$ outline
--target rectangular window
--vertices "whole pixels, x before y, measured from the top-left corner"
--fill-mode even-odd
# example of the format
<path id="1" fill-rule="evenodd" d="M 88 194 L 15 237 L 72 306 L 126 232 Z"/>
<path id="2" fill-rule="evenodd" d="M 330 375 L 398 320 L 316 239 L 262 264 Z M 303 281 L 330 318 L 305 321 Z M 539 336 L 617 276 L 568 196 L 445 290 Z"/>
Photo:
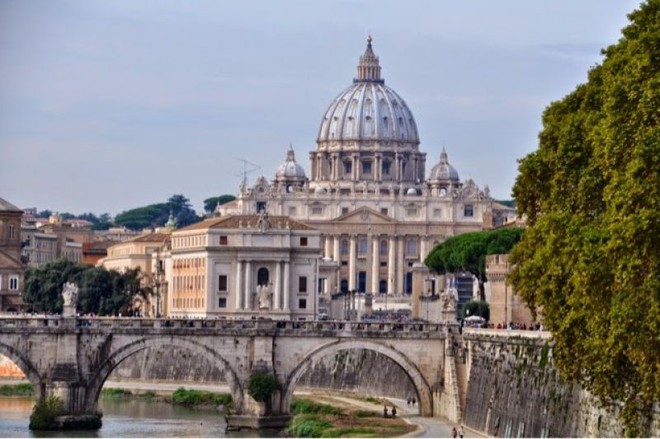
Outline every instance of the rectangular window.
<path id="1" fill-rule="evenodd" d="M 382 166 L 382 171 L 383 175 L 389 175 L 390 173 L 390 162 L 388 161 L 383 161 Z"/>
<path id="2" fill-rule="evenodd" d="M 227 306 L 227 298 L 223 297 L 222 297 L 218 299 L 218 307 L 221 308 L 226 308 Z"/>
<path id="3" fill-rule="evenodd" d="M 297 212 L 297 211 L 295 206 L 291 206 L 288 208 L 288 212 L 289 216 L 296 216 Z"/>
<path id="4" fill-rule="evenodd" d="M 306 237 L 300 237 L 300 246 L 304 246 L 303 247 L 308 245 L 308 238 Z"/>
<path id="5" fill-rule="evenodd" d="M 342 215 L 347 214 L 349 212 L 349 208 L 347 207 L 342 207 L 341 210 Z"/>
<path id="6" fill-rule="evenodd" d="M 388 215 L 388 208 L 381 208 L 380 211 L 380 213 L 384 215 Z"/>
<path id="7" fill-rule="evenodd" d="M 348 266 L 348 261 L 341 261 L 341 265 L 344 266 Z"/>
<path id="8" fill-rule="evenodd" d="M 299 299 L 299 309 L 306 309 L 307 305 L 307 301 L 308 300 L 300 298 L 302 299 Z"/>
<path id="9" fill-rule="evenodd" d="M 9 280 L 9 290 L 12 291 L 17 291 L 19 288 L 19 276 L 15 275 L 10 275 Z"/>
<path id="10" fill-rule="evenodd" d="M 311 210 L 311 214 L 317 216 L 323 215 L 323 207 L 312 207 Z"/>
<path id="11" fill-rule="evenodd" d="M 464 206 L 464 217 L 473 217 L 474 213 L 473 206 L 472 204 L 467 204 L 465 205 Z"/>
<path id="12" fill-rule="evenodd" d="M 218 291 L 225 292 L 227 291 L 228 287 L 228 276 L 226 275 L 219 275 L 218 280 Z"/>
<path id="13" fill-rule="evenodd" d="M 364 161 L 366 162 L 362 162 L 362 170 L 363 174 L 371 174 L 372 170 L 372 163 L 369 161 Z"/>
<path id="14" fill-rule="evenodd" d="M 416 217 L 418 214 L 418 209 L 416 208 L 406 208 L 406 215 L 409 217 Z"/>
<path id="15" fill-rule="evenodd" d="M 344 165 L 344 173 L 347 174 L 351 174 L 352 170 L 352 163 L 349 161 L 347 161 L 343 163 Z"/>
<path id="16" fill-rule="evenodd" d="M 226 235 L 222 235 L 221 237 L 220 235 L 220 239 L 219 241 L 220 245 L 227 245 L 228 243 L 228 237 Z"/>
<path id="17" fill-rule="evenodd" d="M 434 209 L 433 210 L 433 217 L 437 218 L 441 217 L 441 209 L 437 208 L 436 208 Z"/>
<path id="18" fill-rule="evenodd" d="M 266 202 L 264 201 L 257 201 L 256 204 L 256 212 L 258 213 L 267 211 L 266 210 Z"/>
<path id="19" fill-rule="evenodd" d="M 304 293 L 308 292 L 307 291 L 307 277 L 302 276 L 300 277 L 299 278 L 299 289 L 298 287 L 299 292 Z"/>

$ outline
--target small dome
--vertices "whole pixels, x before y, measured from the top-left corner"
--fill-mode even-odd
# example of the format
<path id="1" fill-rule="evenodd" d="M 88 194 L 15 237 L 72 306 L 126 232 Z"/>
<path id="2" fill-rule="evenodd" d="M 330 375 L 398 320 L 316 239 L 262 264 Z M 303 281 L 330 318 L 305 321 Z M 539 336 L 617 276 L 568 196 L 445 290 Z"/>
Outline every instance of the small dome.
<path id="1" fill-rule="evenodd" d="M 407 190 L 406 195 L 417 195 L 417 191 L 416 189 L 412 187 Z"/>
<path id="2" fill-rule="evenodd" d="M 326 189 L 322 186 L 317 186 L 314 190 L 315 193 L 317 194 L 321 194 L 326 193 Z"/>
<path id="3" fill-rule="evenodd" d="M 279 167 L 276 173 L 276 180 L 305 180 L 306 176 L 303 167 L 296 163 L 295 159 L 295 155 L 292 146 L 287 152 L 286 161 L 281 165 Z"/>
<path id="4" fill-rule="evenodd" d="M 454 167 L 450 165 L 447 158 L 447 154 L 444 148 L 443 149 L 440 156 L 440 161 L 432 169 L 430 175 L 429 180 L 433 181 L 442 180 L 447 180 L 458 181 L 459 177 L 458 173 Z"/>

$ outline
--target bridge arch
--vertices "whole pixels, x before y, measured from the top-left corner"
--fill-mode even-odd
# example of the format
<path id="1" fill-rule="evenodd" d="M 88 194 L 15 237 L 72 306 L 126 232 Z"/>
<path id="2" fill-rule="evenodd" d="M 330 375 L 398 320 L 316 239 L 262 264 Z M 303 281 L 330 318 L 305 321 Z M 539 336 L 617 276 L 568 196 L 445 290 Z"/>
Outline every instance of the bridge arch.
<path id="1" fill-rule="evenodd" d="M 18 368 L 23 372 L 33 387 L 35 398 L 38 402 L 45 394 L 45 388 L 40 374 L 37 369 L 33 366 L 31 362 L 22 355 L 13 347 L 4 343 L 0 343 L 0 353 L 15 363 Z"/>
<path id="2" fill-rule="evenodd" d="M 396 363 L 401 367 L 411 380 L 417 391 L 422 416 L 433 416 L 433 402 L 431 389 L 427 381 L 416 365 L 409 360 L 406 355 L 391 347 L 379 342 L 363 340 L 339 340 L 324 345 L 317 348 L 308 354 L 292 371 L 285 382 L 282 403 L 282 407 L 287 410 L 290 406 L 294 390 L 299 380 L 306 370 L 322 358 L 329 355 L 333 355 L 342 350 L 355 349 L 362 349 L 376 352 L 386 356 Z"/>
<path id="3" fill-rule="evenodd" d="M 187 337 L 148 337 L 136 339 L 112 352 L 102 363 L 99 368 L 92 376 L 89 382 L 87 398 L 87 406 L 96 410 L 99 394 L 104 383 L 112 371 L 124 360 L 140 351 L 150 348 L 159 348 L 170 346 L 186 349 L 207 359 L 213 364 L 219 362 L 224 366 L 225 375 L 236 409 L 242 407 L 243 391 L 240 380 L 228 361 L 217 352 L 205 345 Z"/>

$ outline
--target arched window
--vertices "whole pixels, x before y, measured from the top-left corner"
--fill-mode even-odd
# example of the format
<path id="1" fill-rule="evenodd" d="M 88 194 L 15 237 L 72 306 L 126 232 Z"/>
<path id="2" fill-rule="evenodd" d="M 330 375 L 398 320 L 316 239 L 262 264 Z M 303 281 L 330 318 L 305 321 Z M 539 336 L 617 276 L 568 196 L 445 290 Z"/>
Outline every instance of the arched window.
<path id="1" fill-rule="evenodd" d="M 347 255 L 349 252 L 349 244 L 348 240 L 345 239 L 341 241 L 341 255 Z"/>
<path id="2" fill-rule="evenodd" d="M 388 244 L 387 240 L 381 240 L 380 243 L 380 248 L 379 252 L 380 256 L 386 256 L 388 251 Z"/>
<path id="3" fill-rule="evenodd" d="M 415 239 L 411 238 L 407 240 L 406 245 L 406 256 L 416 256 L 417 254 L 417 243 Z"/>
<path id="4" fill-rule="evenodd" d="M 269 271 L 267 268 L 263 267 L 259 269 L 257 273 L 257 285 L 268 285 L 269 281 Z"/>
<path id="5" fill-rule="evenodd" d="M 367 253 L 368 242 L 366 237 L 363 237 L 359 239 L 358 246 L 358 254 L 364 257 Z"/>

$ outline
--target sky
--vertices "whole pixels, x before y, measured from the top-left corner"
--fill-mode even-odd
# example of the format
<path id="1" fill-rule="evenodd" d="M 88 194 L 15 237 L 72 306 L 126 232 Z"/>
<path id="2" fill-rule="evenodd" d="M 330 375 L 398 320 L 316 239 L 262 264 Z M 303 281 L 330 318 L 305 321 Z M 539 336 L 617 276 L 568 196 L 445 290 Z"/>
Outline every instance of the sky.
<path id="1" fill-rule="evenodd" d="M 379 56 L 384 81 L 406 101 L 416 120 L 421 141 L 420 150 L 427 153 L 427 176 L 444 146 L 462 181 L 470 177 L 481 187 L 488 185 L 494 199 L 510 199 L 517 172 L 517 160 L 537 149 L 543 109 L 587 81 L 588 70 L 602 61 L 601 49 L 617 42 L 639 0 L 412 0 L 262 1 L 168 0 L 62 1 L 0 0 L 0 196 L 18 207 L 74 213 L 116 214 L 132 208 L 165 201 L 173 194 L 184 194 L 201 213 L 204 199 L 225 194 L 236 194 L 245 169 L 249 185 L 261 174 L 270 180 L 292 144 L 298 162 L 309 172 L 308 153 L 316 149 L 316 137 L 324 112 L 335 97 L 352 82 L 368 35 L 372 35 L 374 52 Z"/>

